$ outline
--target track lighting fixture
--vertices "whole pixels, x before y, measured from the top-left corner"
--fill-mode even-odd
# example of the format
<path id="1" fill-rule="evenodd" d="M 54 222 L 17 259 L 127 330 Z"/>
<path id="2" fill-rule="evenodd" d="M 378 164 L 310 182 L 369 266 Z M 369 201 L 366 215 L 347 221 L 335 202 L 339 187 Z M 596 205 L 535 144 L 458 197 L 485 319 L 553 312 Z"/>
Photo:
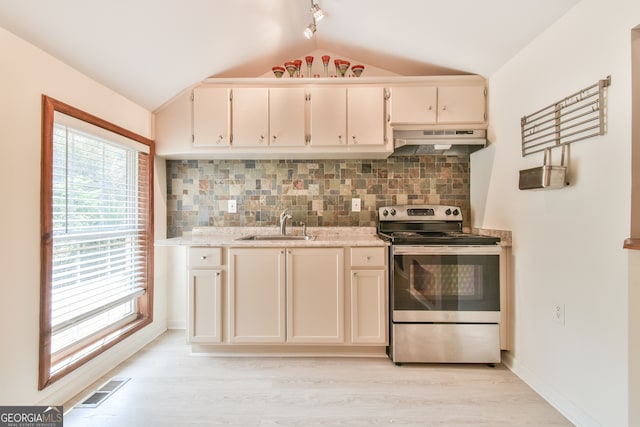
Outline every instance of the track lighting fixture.
<path id="1" fill-rule="evenodd" d="M 311 39 L 314 35 L 317 29 L 316 25 L 317 21 L 319 21 L 324 18 L 324 12 L 320 8 L 317 3 L 314 3 L 314 0 L 310 0 L 311 2 L 312 21 L 304 30 L 304 34 L 306 38 Z"/>
<path id="2" fill-rule="evenodd" d="M 304 31 L 304 34 L 306 38 L 311 39 L 314 35 L 316 31 L 316 26 L 315 22 L 313 22 L 307 26 Z"/>
<path id="3" fill-rule="evenodd" d="M 324 12 L 320 8 L 317 3 L 313 3 L 313 0 L 312 2 L 312 6 L 311 11 L 315 20 L 318 21 L 322 20 L 324 17 Z"/>

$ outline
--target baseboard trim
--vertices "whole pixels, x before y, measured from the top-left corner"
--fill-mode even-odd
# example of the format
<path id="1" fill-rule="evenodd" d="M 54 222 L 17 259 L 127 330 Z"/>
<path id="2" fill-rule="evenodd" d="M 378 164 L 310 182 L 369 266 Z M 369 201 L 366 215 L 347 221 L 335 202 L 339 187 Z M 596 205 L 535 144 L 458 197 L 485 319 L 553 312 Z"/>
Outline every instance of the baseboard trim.
<path id="1" fill-rule="evenodd" d="M 514 358 L 510 352 L 503 352 L 502 357 L 502 363 L 546 401 L 572 423 L 577 426 L 586 427 L 601 427 L 602 425 L 574 404 L 554 388 L 542 380 L 530 370 L 518 362 L 517 358 Z"/>

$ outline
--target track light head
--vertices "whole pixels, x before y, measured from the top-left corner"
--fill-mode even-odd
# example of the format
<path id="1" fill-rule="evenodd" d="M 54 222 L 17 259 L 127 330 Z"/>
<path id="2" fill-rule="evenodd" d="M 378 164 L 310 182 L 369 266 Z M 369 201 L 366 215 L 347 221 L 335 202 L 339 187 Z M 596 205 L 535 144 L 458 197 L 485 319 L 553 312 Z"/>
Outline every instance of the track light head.
<path id="1" fill-rule="evenodd" d="M 324 12 L 320 8 L 317 3 L 312 2 L 312 6 L 311 11 L 315 20 L 318 21 L 322 20 L 324 17 Z"/>
<path id="2" fill-rule="evenodd" d="M 316 27 L 315 23 L 310 23 L 304 30 L 304 34 L 307 39 L 311 39 L 314 35 L 316 31 Z"/>

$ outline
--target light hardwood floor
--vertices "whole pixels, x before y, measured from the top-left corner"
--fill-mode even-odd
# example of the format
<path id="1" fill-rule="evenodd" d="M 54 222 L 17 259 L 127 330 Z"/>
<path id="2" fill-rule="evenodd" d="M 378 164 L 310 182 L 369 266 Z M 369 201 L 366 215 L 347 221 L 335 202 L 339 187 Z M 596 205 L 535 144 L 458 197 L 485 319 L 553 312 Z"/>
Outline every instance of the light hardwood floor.
<path id="1" fill-rule="evenodd" d="M 80 426 L 100 427 L 105 426 L 245 426 L 249 427 L 282 426 L 508 426 L 572 426 L 567 420 L 511 372 L 501 365 L 491 368 L 485 365 L 441 365 L 429 364 L 396 366 L 385 358 L 290 358 L 268 357 L 262 358 L 192 356 L 183 331 L 169 331 L 73 400 L 71 406 L 112 377 L 131 377 L 130 381 L 96 408 L 74 408 L 64 416 L 65 427 Z"/>

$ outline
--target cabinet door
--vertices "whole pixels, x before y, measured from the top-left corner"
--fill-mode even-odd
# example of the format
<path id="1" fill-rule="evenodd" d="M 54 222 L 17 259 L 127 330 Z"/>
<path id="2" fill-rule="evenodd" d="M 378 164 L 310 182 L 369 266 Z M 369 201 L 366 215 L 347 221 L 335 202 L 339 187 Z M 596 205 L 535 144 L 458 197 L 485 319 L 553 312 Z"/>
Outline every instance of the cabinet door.
<path id="1" fill-rule="evenodd" d="M 324 88 L 311 88 L 310 91 L 310 142 L 312 146 L 328 146 L 345 145 L 347 137 L 347 101 L 346 88 L 328 87 Z"/>
<path id="2" fill-rule="evenodd" d="M 438 87 L 438 123 L 443 124 L 472 123 L 485 123 L 485 90 L 484 86 L 462 86 L 458 87 L 453 86 L 449 87 Z"/>
<path id="3" fill-rule="evenodd" d="M 271 88 L 269 91 L 270 139 L 269 146 L 301 146 L 305 145 L 305 140 L 306 128 L 305 124 L 306 116 L 305 112 L 306 98 L 306 94 L 304 88 Z"/>
<path id="4" fill-rule="evenodd" d="M 391 89 L 391 96 L 390 100 L 391 108 L 391 124 L 403 123 L 412 124 L 432 124 L 436 123 L 437 97 L 437 87 L 395 87 Z"/>
<path id="5" fill-rule="evenodd" d="M 203 270 L 195 269 L 189 271 L 189 293 L 188 300 L 189 304 L 188 315 L 188 338 L 191 343 L 218 343 L 222 341 L 221 314 L 221 270 Z"/>
<path id="6" fill-rule="evenodd" d="M 344 343 L 344 248 L 298 248 L 287 250 L 287 341 L 291 343 Z"/>
<path id="7" fill-rule="evenodd" d="M 234 248 L 229 251 L 230 266 L 229 301 L 229 341 L 239 343 L 285 343 L 285 262 L 284 249 L 278 248 L 264 248 L 256 249 Z"/>
<path id="8" fill-rule="evenodd" d="M 234 88 L 232 92 L 232 146 L 267 146 L 269 135 L 269 92 L 268 88 Z"/>
<path id="9" fill-rule="evenodd" d="M 385 126 L 385 103 L 384 88 L 360 87 L 349 87 L 348 91 L 347 116 L 348 144 L 361 145 L 385 145 L 385 134 L 384 130 Z"/>
<path id="10" fill-rule="evenodd" d="M 352 270 L 350 288 L 351 310 L 351 330 L 352 344 L 387 344 L 387 291 L 386 270 Z"/>
<path id="11" fill-rule="evenodd" d="M 230 142 L 229 135 L 229 90 L 225 88 L 216 88 L 202 87 L 193 89 L 193 104 L 192 108 L 193 116 L 193 146 L 203 147 L 228 146 Z"/>

